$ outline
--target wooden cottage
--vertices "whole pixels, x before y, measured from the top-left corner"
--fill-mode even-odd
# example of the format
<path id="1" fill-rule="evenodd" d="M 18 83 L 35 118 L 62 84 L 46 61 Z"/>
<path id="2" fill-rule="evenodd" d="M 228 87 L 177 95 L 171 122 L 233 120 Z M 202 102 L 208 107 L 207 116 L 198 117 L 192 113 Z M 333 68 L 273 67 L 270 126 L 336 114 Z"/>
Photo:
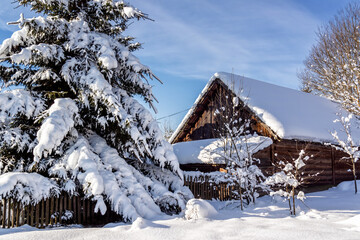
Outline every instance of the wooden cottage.
<path id="1" fill-rule="evenodd" d="M 242 102 L 234 108 L 240 112 L 242 117 L 251 120 L 250 130 L 261 136 L 271 138 L 272 142 L 268 146 L 257 151 L 254 156 L 260 160 L 260 167 L 266 175 L 272 174 L 275 170 L 272 163 L 282 160 L 290 160 L 297 157 L 301 149 L 306 149 L 306 155 L 312 155 L 304 168 L 304 174 L 316 175 L 308 180 L 308 185 L 334 185 L 342 181 L 353 179 L 348 160 L 341 159 L 346 155 L 342 152 L 334 149 L 327 143 L 335 143 L 330 132 L 337 131 L 342 139 L 342 125 L 332 122 L 337 118 L 336 113 L 348 114 L 338 104 L 322 97 L 275 85 L 227 73 L 216 73 L 210 80 L 170 139 L 179 160 L 181 168 L 185 171 L 199 171 L 208 172 L 218 170 L 224 166 L 224 162 L 201 155 L 201 150 L 217 137 L 213 129 L 219 124 L 214 116 L 215 111 L 222 105 L 219 96 L 229 95 L 237 97 Z M 360 138 L 360 131 L 356 130 L 352 132 L 355 138 Z M 356 168 L 360 170 L 360 162 Z"/>

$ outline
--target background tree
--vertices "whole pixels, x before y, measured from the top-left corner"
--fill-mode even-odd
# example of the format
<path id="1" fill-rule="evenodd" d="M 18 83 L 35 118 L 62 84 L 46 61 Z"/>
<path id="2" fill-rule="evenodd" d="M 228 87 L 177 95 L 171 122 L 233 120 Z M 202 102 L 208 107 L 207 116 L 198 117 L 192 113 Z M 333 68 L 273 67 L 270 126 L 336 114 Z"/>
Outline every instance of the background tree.
<path id="1" fill-rule="evenodd" d="M 340 114 L 338 114 L 338 118 L 333 122 L 338 122 L 342 125 L 343 129 L 342 129 L 345 134 L 346 138 L 342 140 L 338 135 L 337 131 L 332 132 L 331 134 L 338 144 L 339 145 L 331 145 L 336 149 L 345 152 L 348 156 L 341 159 L 346 160 L 350 159 L 350 163 L 351 171 L 353 175 L 354 185 L 355 195 L 357 192 L 357 187 L 356 164 L 360 157 L 359 145 L 355 143 L 352 136 L 351 129 L 351 120 L 353 116 L 354 115 L 350 114 L 349 115 L 345 117 Z"/>
<path id="2" fill-rule="evenodd" d="M 139 96 L 153 108 L 154 98 L 149 80 L 156 78 L 149 68 L 145 66 L 131 53 L 141 46 L 130 37 L 123 35 L 131 19 L 148 19 L 147 15 L 123 1 L 109 0 L 54 0 L 50 1 L 36 0 L 17 0 L 20 5 L 31 5 L 32 10 L 45 15 L 29 19 L 22 17 L 16 23 L 21 28 L 0 45 L 0 77 L 7 87 L 19 85 L 23 88 L 0 93 L 0 173 L 6 173 L 10 184 L 18 182 L 20 175 L 8 173 L 15 172 L 30 173 L 22 175 L 48 179 L 56 189 L 53 193 L 66 192 L 70 194 L 78 194 L 96 201 L 95 211 L 100 211 L 103 215 L 107 209 L 105 202 L 109 202 L 112 210 L 122 215 L 124 219 L 132 221 L 139 216 L 148 217 L 164 212 L 177 214 L 184 206 L 187 192 L 182 183 L 182 173 L 171 146 L 163 137 L 158 125 L 151 116 L 150 112 L 135 100 L 134 96 Z M 33 203 L 51 195 L 41 184 L 36 187 L 44 190 L 42 196 L 29 195 Z M 5 197 L 13 194 L 20 200 L 24 197 L 14 193 L 19 186 L 13 185 L 13 190 L 0 193 Z"/>
<path id="3" fill-rule="evenodd" d="M 302 82 L 302 90 L 326 97 L 340 102 L 345 109 L 357 115 L 360 115 L 360 21 L 360 6 L 356 3 L 351 3 L 334 17 L 329 23 L 319 28 L 317 35 L 317 42 L 312 48 L 309 55 L 304 62 L 305 67 L 303 71 L 298 75 Z"/>
<path id="4" fill-rule="evenodd" d="M 172 126 L 170 119 L 166 120 L 164 120 L 161 124 L 165 140 L 169 140 L 171 136 L 172 136 L 175 131 L 173 127 Z"/>

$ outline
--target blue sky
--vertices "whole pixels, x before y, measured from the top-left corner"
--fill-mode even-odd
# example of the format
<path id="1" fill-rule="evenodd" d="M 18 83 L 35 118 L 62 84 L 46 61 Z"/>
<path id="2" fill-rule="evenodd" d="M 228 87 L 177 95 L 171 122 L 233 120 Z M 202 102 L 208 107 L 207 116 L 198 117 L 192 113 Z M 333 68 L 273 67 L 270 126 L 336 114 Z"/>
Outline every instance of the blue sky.
<path id="1" fill-rule="evenodd" d="M 299 85 L 297 74 L 302 68 L 304 60 L 312 46 L 316 41 L 316 31 L 321 24 L 326 24 L 339 10 L 348 4 L 351 0 L 228 0 L 224 1 L 208 0 L 134 0 L 129 2 L 150 16 L 154 21 L 145 21 L 135 22 L 131 24 L 127 34 L 134 36 L 142 43 L 144 48 L 135 53 L 164 83 L 163 85 L 154 82 L 154 94 L 160 102 L 157 106 L 159 112 L 155 116 L 159 118 L 178 112 L 183 112 L 172 117 L 162 119 L 169 122 L 174 129 L 186 113 L 185 109 L 190 108 L 210 77 L 216 72 L 221 71 L 229 72 L 291 88 L 298 89 Z M 17 20 L 20 13 L 24 11 L 25 17 L 32 17 L 37 15 L 24 8 L 14 8 L 13 0 L 2 0 L 0 11 L 0 42 L 11 36 L 12 32 L 18 30 L 17 26 L 7 26 L 6 22 Z"/>

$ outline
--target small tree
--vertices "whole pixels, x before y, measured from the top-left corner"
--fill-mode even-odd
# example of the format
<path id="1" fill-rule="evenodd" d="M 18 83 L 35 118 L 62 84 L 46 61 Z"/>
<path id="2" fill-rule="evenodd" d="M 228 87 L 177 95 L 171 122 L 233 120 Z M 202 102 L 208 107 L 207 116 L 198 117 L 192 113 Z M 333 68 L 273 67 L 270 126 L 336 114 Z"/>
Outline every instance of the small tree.
<path id="1" fill-rule="evenodd" d="M 298 76 L 302 82 L 302 90 L 326 97 L 340 102 L 345 109 L 357 115 L 360 115 L 360 67 L 360 27 L 360 7 L 358 3 L 351 3 L 343 10 L 331 21 L 320 28 L 317 34 L 317 42 L 312 48 L 308 57 L 304 62 L 305 68 Z"/>
<path id="2" fill-rule="evenodd" d="M 357 192 L 357 185 L 356 178 L 357 180 L 356 171 L 356 163 L 359 159 L 360 155 L 359 148 L 355 143 L 352 137 L 351 130 L 351 120 L 353 116 L 354 115 L 350 114 L 346 117 L 342 116 L 339 112 L 339 114 L 337 114 L 339 118 L 334 121 L 334 122 L 338 122 L 342 125 L 343 129 L 343 131 L 346 135 L 346 140 L 341 140 L 336 131 L 335 131 L 331 133 L 333 137 L 339 145 L 340 146 L 332 145 L 332 146 L 339 150 L 343 151 L 344 152 L 349 156 L 346 157 L 341 158 L 345 160 L 350 158 L 351 163 L 353 178 L 354 179 L 355 195 Z"/>
<path id="3" fill-rule="evenodd" d="M 293 159 L 292 158 L 293 162 L 287 161 L 288 162 L 281 161 L 277 161 L 274 165 L 279 171 L 274 174 L 266 179 L 265 183 L 270 186 L 277 189 L 277 190 L 270 193 L 271 196 L 276 195 L 283 197 L 288 200 L 290 213 L 292 215 L 296 215 L 295 204 L 295 196 L 302 201 L 305 199 L 305 195 L 303 191 L 298 191 L 297 188 L 303 184 L 308 176 L 304 176 L 304 173 L 300 170 L 305 166 L 305 162 L 309 159 L 309 156 L 305 156 L 305 151 L 301 150 L 297 159 Z"/>
<path id="4" fill-rule="evenodd" d="M 239 115 L 243 113 L 240 99 L 237 97 L 232 95 L 228 92 L 222 93 L 221 90 L 218 99 L 217 108 L 214 114 L 217 125 L 215 129 L 214 135 L 220 138 L 220 147 L 222 150 L 219 154 L 225 159 L 227 167 L 228 173 L 235 176 L 235 180 L 239 186 L 238 196 L 239 195 L 241 211 L 243 209 L 245 200 L 246 204 L 255 203 L 256 199 L 259 195 L 257 191 L 260 189 L 265 190 L 267 185 L 261 184 L 265 178 L 263 174 L 256 164 L 260 162 L 260 160 L 253 157 L 253 153 L 260 148 L 267 140 L 272 141 L 268 138 L 264 137 L 258 137 L 256 142 L 252 142 L 250 146 L 250 140 L 257 136 L 250 133 L 250 120 L 241 118 Z"/>

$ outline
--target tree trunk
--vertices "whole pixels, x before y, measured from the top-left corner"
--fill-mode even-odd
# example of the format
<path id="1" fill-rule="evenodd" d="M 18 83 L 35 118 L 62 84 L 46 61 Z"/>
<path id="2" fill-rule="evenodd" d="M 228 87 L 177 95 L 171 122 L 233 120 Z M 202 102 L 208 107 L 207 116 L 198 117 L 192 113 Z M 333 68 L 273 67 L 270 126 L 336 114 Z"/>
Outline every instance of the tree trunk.
<path id="1" fill-rule="evenodd" d="M 291 203 L 291 199 L 289 195 L 288 200 L 289 207 L 290 215 L 292 215 L 292 210 Z M 286 185 L 286 192 L 288 192 L 288 188 Z"/>
<path id="2" fill-rule="evenodd" d="M 296 215 L 295 204 L 295 189 L 293 186 L 292 190 L 292 194 L 293 206 L 293 215 L 295 216 Z"/>
<path id="3" fill-rule="evenodd" d="M 242 192 L 241 185 L 240 183 L 239 189 L 240 201 L 241 209 L 243 212 L 243 203 Z"/>
<path id="4" fill-rule="evenodd" d="M 357 193 L 357 184 L 356 179 L 357 181 L 356 173 L 355 162 L 353 158 L 352 160 L 352 168 L 354 180 L 355 192 L 356 195 Z"/>

